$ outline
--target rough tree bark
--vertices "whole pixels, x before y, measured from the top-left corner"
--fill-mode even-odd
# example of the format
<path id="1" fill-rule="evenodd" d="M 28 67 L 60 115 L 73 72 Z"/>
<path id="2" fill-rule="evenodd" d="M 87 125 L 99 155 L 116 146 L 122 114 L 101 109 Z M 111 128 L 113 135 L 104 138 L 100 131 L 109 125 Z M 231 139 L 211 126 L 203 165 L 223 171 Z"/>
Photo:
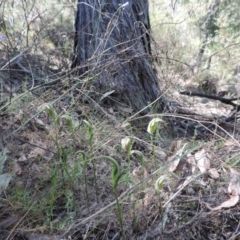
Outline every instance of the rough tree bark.
<path id="1" fill-rule="evenodd" d="M 75 28 L 76 32 L 74 48 L 74 57 L 72 67 L 77 67 L 79 75 L 91 75 L 95 76 L 93 84 L 96 90 L 103 93 L 114 90 L 113 94 L 118 100 L 129 104 L 136 110 L 140 110 L 158 98 L 160 95 L 158 80 L 153 70 L 150 56 L 151 52 L 149 30 L 150 32 L 150 25 L 148 7 L 148 0 L 114 0 L 78 0 L 77 11 L 75 22 Z M 163 108 L 163 100 L 158 105 L 161 111 Z"/>

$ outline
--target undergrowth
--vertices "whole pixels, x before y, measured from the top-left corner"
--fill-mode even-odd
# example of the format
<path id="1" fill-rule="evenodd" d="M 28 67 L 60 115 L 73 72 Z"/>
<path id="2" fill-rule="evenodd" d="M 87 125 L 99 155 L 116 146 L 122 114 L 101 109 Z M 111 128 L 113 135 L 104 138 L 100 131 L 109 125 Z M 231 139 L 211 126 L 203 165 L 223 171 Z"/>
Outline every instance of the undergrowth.
<path id="1" fill-rule="evenodd" d="M 81 78 L 69 70 L 74 33 L 73 28 L 75 5 L 72 1 L 14 1 L 2 1 L 0 17 L 0 89 L 0 138 L 0 190 L 1 196 L 0 239 L 41 239 L 42 235 L 66 239 L 178 239 L 204 239 L 202 232 L 212 237 L 223 235 L 227 238 L 237 236 L 238 221 L 239 217 L 237 205 L 230 209 L 228 216 L 221 207 L 221 212 L 212 212 L 232 194 L 227 194 L 228 183 L 238 182 L 239 178 L 235 172 L 239 167 L 239 127 L 237 122 L 226 124 L 217 119 L 214 123 L 171 112 L 156 113 L 140 116 L 129 109 L 119 109 L 102 102 L 110 96 L 92 92 L 90 86 L 95 76 Z M 192 107 L 196 113 L 219 113 L 217 104 L 205 105 L 198 101 L 181 98 L 175 93 L 182 87 L 194 87 L 209 76 L 221 79 L 228 73 L 228 81 L 232 81 L 231 69 L 226 66 L 235 64 L 233 57 L 226 64 L 227 52 L 222 51 L 214 64 L 214 68 L 204 73 L 204 65 L 196 75 L 192 74 L 191 62 L 195 59 L 201 40 L 196 33 L 197 19 L 189 17 L 181 23 L 182 17 L 189 8 L 187 3 L 180 15 L 170 12 L 169 5 L 164 14 L 155 14 L 157 2 L 151 1 L 151 12 L 155 55 L 160 62 L 157 68 L 164 96 L 169 96 L 177 102 Z M 210 45 L 206 57 L 219 51 L 219 45 Z M 201 11 L 203 6 L 197 7 L 195 17 L 204 15 Z M 175 20 L 179 23 L 171 24 L 164 20 Z M 189 36 L 188 26 L 192 27 L 190 40 Z M 164 1 L 160 1 L 158 6 L 164 7 Z M 219 71 L 225 65 L 224 72 Z M 232 53 L 236 58 L 238 53 Z M 218 34 L 218 41 L 222 40 Z"/>

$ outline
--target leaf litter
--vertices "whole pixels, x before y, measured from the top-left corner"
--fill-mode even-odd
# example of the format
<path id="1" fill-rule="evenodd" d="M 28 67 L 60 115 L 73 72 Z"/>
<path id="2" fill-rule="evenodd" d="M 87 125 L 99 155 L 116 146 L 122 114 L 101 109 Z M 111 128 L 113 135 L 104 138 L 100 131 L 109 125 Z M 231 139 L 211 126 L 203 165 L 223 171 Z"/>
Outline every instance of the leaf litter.
<path id="1" fill-rule="evenodd" d="M 236 219 L 236 209 L 238 209 L 239 193 L 239 173 L 237 168 L 231 167 L 225 168 L 223 165 L 226 154 L 232 154 L 240 148 L 235 141 L 229 141 L 219 150 L 215 150 L 213 144 L 211 149 L 207 143 L 201 144 L 194 150 L 189 151 L 189 144 L 180 140 L 175 144 L 175 148 L 168 151 L 156 145 L 156 161 L 159 166 L 166 165 L 165 171 L 154 175 L 150 163 L 146 162 L 146 166 L 142 167 L 135 163 L 131 163 L 132 172 L 131 181 L 132 193 L 124 197 L 124 210 L 123 215 L 126 226 L 132 226 L 137 235 L 143 236 L 147 229 L 149 235 L 160 234 L 165 236 L 175 236 L 179 232 L 179 239 L 184 239 L 189 233 L 193 234 L 197 222 L 203 228 L 198 231 L 208 231 L 204 224 L 213 226 L 224 216 L 228 210 Z M 57 159 L 54 153 L 56 149 L 51 138 L 56 134 L 55 130 L 49 129 L 49 119 L 42 115 L 35 118 L 18 136 L 22 141 L 13 138 L 9 143 L 12 152 L 7 157 L 13 164 L 7 168 L 6 174 L 13 173 L 19 193 L 25 189 L 36 194 L 35 199 L 41 191 L 48 193 L 52 191 L 52 183 L 51 162 Z M 103 177 L 100 181 L 99 195 L 101 200 L 100 204 L 95 203 L 94 195 L 91 191 L 89 198 L 92 206 L 83 205 L 84 199 L 81 194 L 77 204 L 81 209 L 76 217 L 84 219 L 92 214 L 92 222 L 98 221 L 107 214 L 93 215 L 109 204 L 111 209 L 113 200 L 110 187 L 108 183 L 110 170 L 106 163 L 98 165 Z M 16 223 L 21 217 L 16 214 L 5 216 L 0 225 L 7 229 Z M 66 202 L 66 196 L 58 195 L 55 206 L 58 211 L 55 217 L 64 213 L 63 206 Z M 24 113 L 20 111 L 11 126 L 19 127 L 23 119 Z M 112 210 L 103 222 L 102 228 L 113 222 L 115 215 Z M 67 139 L 72 142 L 71 134 L 63 132 L 59 135 L 62 142 Z M 58 235 L 29 234 L 28 238 L 33 238 L 49 237 Z M 74 143 L 84 149 L 87 144 L 79 137 Z M 3 188 L 4 192 L 12 187 L 10 182 L 12 178 L 3 180 L 8 184 Z M 144 150 L 148 151 L 147 159 L 152 156 L 152 148 L 147 145 Z M 119 188 L 119 192 L 123 193 L 128 191 L 122 183 Z M 118 156 L 118 152 L 110 151 L 105 149 L 101 151 Z M 88 228 L 82 226 L 80 232 L 89 232 Z M 87 169 L 89 176 L 93 174 L 92 169 Z M 74 164 L 69 160 L 68 164 L 74 169 Z M 150 226 L 156 226 L 155 233 Z M 79 186 L 77 190 L 81 192 L 83 188 Z M 132 224 L 137 219 L 138 225 Z M 105 145 L 109 148 L 116 145 Z M 235 224 L 228 220 L 234 228 Z M 95 229 L 93 223 L 91 230 Z M 21 209 L 18 205 L 15 209 Z M 93 234 L 92 239 L 97 236 Z"/>

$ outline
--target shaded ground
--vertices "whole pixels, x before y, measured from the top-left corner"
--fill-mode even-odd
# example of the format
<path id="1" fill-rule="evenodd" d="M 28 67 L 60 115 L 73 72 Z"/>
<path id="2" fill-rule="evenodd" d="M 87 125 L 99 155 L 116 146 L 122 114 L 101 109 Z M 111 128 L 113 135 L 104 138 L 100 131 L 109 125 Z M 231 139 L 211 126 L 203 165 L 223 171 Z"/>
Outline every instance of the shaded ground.
<path id="1" fill-rule="evenodd" d="M 12 173 L 13 177 L 9 186 L 1 195 L 0 233 L 1 239 L 120 239 L 120 228 L 115 200 L 110 179 L 112 167 L 103 157 L 111 155 L 126 172 L 118 186 L 118 196 L 123 209 L 122 218 L 124 231 L 127 239 L 239 239 L 239 202 L 215 209 L 232 197 L 233 191 L 229 191 L 229 182 L 235 186 L 234 191 L 238 190 L 238 174 L 230 172 L 230 168 L 238 172 L 239 160 L 239 132 L 238 123 L 221 124 L 222 130 L 211 128 L 211 133 L 201 131 L 207 126 L 198 122 L 202 128 L 198 131 L 193 127 L 190 139 L 185 126 L 193 123 L 188 115 L 183 115 L 179 118 L 177 113 L 164 113 L 165 116 L 170 115 L 172 125 L 167 121 L 151 141 L 145 129 L 151 116 L 130 120 L 133 129 L 127 130 L 120 125 L 131 116 L 131 108 L 120 109 L 116 106 L 99 105 L 97 93 L 92 94 L 83 84 L 70 73 L 58 75 L 51 68 L 47 68 L 34 77 L 17 65 L 13 65 L 9 75 L 2 82 L 3 89 L 0 114 L 1 120 L 0 124 L 1 134 L 0 148 L 8 150 L 4 173 Z M 226 115 L 230 111 L 222 106 L 221 112 L 218 104 L 210 101 L 206 104 L 192 104 L 193 100 L 179 97 L 184 107 L 201 115 L 213 114 Z M 120 143 L 125 136 L 130 136 L 134 140 L 133 149 L 141 151 L 144 155 L 144 164 L 141 164 L 137 155 L 128 156 L 122 149 Z M 201 154 L 206 172 L 201 174 L 197 158 Z M 84 120 L 92 124 L 93 139 L 89 140 L 89 129 Z M 164 179 L 157 188 L 156 180 L 163 176 Z M 172 129 L 176 130 L 175 134 L 183 137 L 173 139 Z M 218 175 L 211 175 L 209 169 L 215 169 Z M 8 81 L 14 72 L 14 83 Z M 93 164 L 93 157 L 100 158 Z M 33 73 L 37 72 L 32 64 Z M 16 69 L 22 72 L 16 75 Z M 30 92 L 26 90 L 35 86 Z M 11 99 L 10 104 L 4 101 Z M 33 62 L 29 56 L 29 63 Z M 47 82 L 44 76 L 48 76 Z M 209 166 L 205 166 L 206 161 Z"/>

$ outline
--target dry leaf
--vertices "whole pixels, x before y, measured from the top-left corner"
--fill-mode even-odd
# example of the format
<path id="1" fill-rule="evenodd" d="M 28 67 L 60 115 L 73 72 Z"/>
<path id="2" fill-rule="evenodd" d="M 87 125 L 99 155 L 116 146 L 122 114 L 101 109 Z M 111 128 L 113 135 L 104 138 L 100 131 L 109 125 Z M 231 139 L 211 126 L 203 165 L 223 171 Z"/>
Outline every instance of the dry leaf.
<path id="1" fill-rule="evenodd" d="M 239 195 L 234 195 L 230 196 L 230 199 L 224 202 L 219 206 L 212 209 L 213 210 L 219 210 L 223 208 L 229 208 L 234 206 L 238 203 L 239 199 Z"/>
<path id="2" fill-rule="evenodd" d="M 36 124 L 36 126 L 40 129 L 48 129 L 48 127 L 41 119 L 35 118 L 33 120 Z"/>
<path id="3" fill-rule="evenodd" d="M 45 150 L 42 149 L 37 147 L 38 148 L 36 148 L 29 153 L 28 158 L 31 159 L 29 158 L 34 158 L 39 157 L 37 156 L 43 157 L 45 153 Z"/>
<path id="4" fill-rule="evenodd" d="M 187 157 L 188 157 L 186 161 L 185 167 L 183 169 L 183 174 L 181 180 L 178 182 L 177 187 L 178 185 L 177 189 L 183 188 L 190 183 L 193 178 L 192 175 L 194 172 L 196 167 L 195 167 L 196 165 L 194 157 L 190 154 L 188 154 Z"/>
<path id="5" fill-rule="evenodd" d="M 208 186 L 207 185 L 207 183 L 202 179 L 198 179 L 194 182 L 194 186 L 200 188 Z"/>
<path id="6" fill-rule="evenodd" d="M 18 176 L 22 174 L 22 170 L 20 166 L 17 162 L 14 162 L 12 170 L 14 174 L 14 175 Z"/>
<path id="7" fill-rule="evenodd" d="M 161 159 L 163 159 L 167 157 L 167 154 L 163 151 L 164 150 L 160 147 L 155 146 L 154 151 L 155 155 Z M 149 149 L 151 154 L 152 150 L 152 145 L 148 144 L 147 146 L 146 144 L 147 149 Z"/>
<path id="8" fill-rule="evenodd" d="M 180 149 L 182 142 L 182 140 L 177 140 L 179 141 L 172 141 L 169 147 L 169 150 L 166 157 L 167 162 L 171 156 L 174 155 L 175 152 L 177 151 L 174 151 Z"/>
<path id="9" fill-rule="evenodd" d="M 147 191 L 144 198 L 143 203 L 144 201 L 144 206 L 147 206 L 151 204 L 153 199 L 154 199 L 155 192 L 153 191 Z"/>
<path id="10" fill-rule="evenodd" d="M 148 174 L 146 168 L 141 167 L 143 166 L 138 166 L 140 167 L 135 168 L 132 173 L 134 177 L 138 180 L 142 180 L 148 177 Z"/>
<path id="11" fill-rule="evenodd" d="M 113 108 L 109 108 L 109 112 L 112 114 L 114 114 L 114 112 Z"/>
<path id="12" fill-rule="evenodd" d="M 25 154 L 23 154 L 18 160 L 18 161 L 23 162 L 27 160 L 27 158 Z"/>
<path id="13" fill-rule="evenodd" d="M 202 149 L 202 150 L 195 153 L 195 159 L 197 163 L 197 165 L 201 173 L 203 173 L 207 172 L 210 168 L 210 161 L 207 156 L 205 149 Z"/>
<path id="14" fill-rule="evenodd" d="M 184 178 L 184 180 L 180 180 L 178 184 L 180 185 L 177 187 L 177 191 L 178 190 L 185 187 L 186 186 L 190 183 L 193 178 L 192 176 L 187 176 L 189 177 Z"/>
<path id="15" fill-rule="evenodd" d="M 44 150 L 47 149 L 48 149 L 50 144 L 46 141 L 43 143 L 42 141 L 32 140 L 31 139 L 31 143 L 32 143 L 37 146 L 40 146 L 35 148 L 28 154 L 28 159 L 33 158 L 35 158 L 39 156 L 47 160 L 50 160 L 53 154 L 52 152 Z"/>
<path id="16" fill-rule="evenodd" d="M 179 166 L 179 165 L 181 158 L 180 157 L 178 158 L 172 162 L 172 163 L 169 167 L 169 171 L 172 172 L 176 171 L 178 166 Z"/>
<path id="17" fill-rule="evenodd" d="M 17 121 L 21 121 L 24 114 L 23 115 L 23 111 L 24 110 L 20 109 L 18 114 L 16 114 L 14 118 L 16 122 Z"/>
<path id="18" fill-rule="evenodd" d="M 114 90 L 107 92 L 101 96 L 100 101 L 102 101 L 102 100 L 110 95 L 116 91 Z"/>
<path id="19" fill-rule="evenodd" d="M 240 173 L 234 169 L 232 168 L 230 168 L 231 178 L 228 188 L 228 191 L 230 195 L 230 199 L 224 202 L 220 205 L 217 207 L 213 208 L 213 210 L 218 210 L 223 208 L 227 208 L 235 206 L 238 202 L 239 201 L 240 187 Z"/>
<path id="20" fill-rule="evenodd" d="M 136 212 L 140 212 L 142 211 L 144 207 L 148 206 L 153 203 L 155 194 L 155 193 L 156 192 L 151 189 L 147 189 L 147 190 L 140 192 L 140 195 L 138 199 L 135 203 L 136 204 L 135 207 L 135 214 Z"/>
<path id="21" fill-rule="evenodd" d="M 186 161 L 187 163 L 187 168 L 189 168 L 192 173 L 194 173 L 196 168 L 196 162 L 194 156 L 193 156 L 190 154 L 188 154 L 187 157 L 188 157 Z"/>
<path id="22" fill-rule="evenodd" d="M 231 179 L 230 183 L 228 187 L 228 190 L 229 194 L 234 195 L 239 195 L 240 193 L 240 173 L 234 169 L 232 168 L 230 168 L 231 175 Z"/>
<path id="23" fill-rule="evenodd" d="M 181 157 L 182 154 L 184 149 L 187 144 L 186 142 L 183 147 L 179 150 L 172 156 L 166 161 L 171 162 L 172 162 L 169 167 L 169 171 L 172 172 L 174 172 L 180 168 L 180 163 L 182 158 Z"/>
<path id="24" fill-rule="evenodd" d="M 214 179 L 218 179 L 219 178 L 219 174 L 216 168 L 211 168 L 210 170 L 209 168 L 209 173 L 210 177 Z"/>
<path id="25" fill-rule="evenodd" d="M 118 109 L 123 112 L 130 113 L 134 112 L 133 111 L 133 109 L 131 108 L 126 108 L 118 106 Z"/>

